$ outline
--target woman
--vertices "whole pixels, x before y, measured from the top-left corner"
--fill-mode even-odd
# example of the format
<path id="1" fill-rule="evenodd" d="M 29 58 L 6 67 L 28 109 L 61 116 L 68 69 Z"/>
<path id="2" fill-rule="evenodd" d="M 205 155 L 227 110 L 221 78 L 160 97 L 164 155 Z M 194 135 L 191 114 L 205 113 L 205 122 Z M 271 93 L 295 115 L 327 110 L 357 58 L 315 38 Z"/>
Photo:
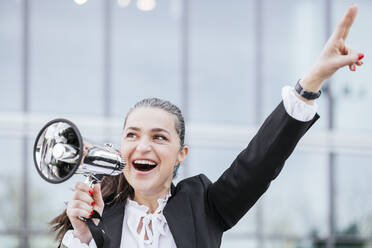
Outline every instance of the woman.
<path id="1" fill-rule="evenodd" d="M 271 182 L 278 174 L 299 140 L 318 118 L 314 101 L 319 95 L 322 82 L 340 68 L 348 65 L 351 71 L 355 71 L 355 65 L 362 65 L 361 59 L 365 56 L 345 46 L 345 41 L 357 12 L 357 6 L 351 5 L 314 65 L 296 86 L 296 91 L 288 86 L 283 89 L 283 101 L 266 120 L 247 148 L 240 153 L 233 163 L 214 184 L 203 174 L 183 180 L 175 186 L 171 183 L 174 176 L 190 150 L 184 143 L 185 132 L 184 121 L 179 109 L 169 102 L 154 98 L 146 99 L 136 104 L 126 117 L 121 144 L 121 154 L 127 163 L 122 175 L 115 177 L 107 177 L 100 183 L 91 188 L 82 183 L 76 183 L 73 198 L 68 202 L 67 211 L 53 220 L 54 230 L 59 230 L 57 237 L 63 238 L 62 247 L 204 247 L 220 247 L 223 232 L 234 226 L 266 190 Z M 88 218 L 92 217 L 93 221 L 83 222 L 80 217 Z"/>

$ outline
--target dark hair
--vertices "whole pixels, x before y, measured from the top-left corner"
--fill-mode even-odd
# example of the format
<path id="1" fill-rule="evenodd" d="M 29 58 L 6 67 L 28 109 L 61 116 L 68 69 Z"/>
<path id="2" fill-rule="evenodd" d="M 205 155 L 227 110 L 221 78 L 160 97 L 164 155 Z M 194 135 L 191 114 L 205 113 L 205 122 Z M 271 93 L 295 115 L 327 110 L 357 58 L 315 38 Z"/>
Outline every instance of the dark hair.
<path id="1" fill-rule="evenodd" d="M 114 204 L 118 202 L 122 202 L 126 200 L 128 196 L 133 199 L 134 195 L 134 190 L 130 184 L 127 181 L 122 172 L 119 176 L 105 176 L 102 181 L 101 186 L 102 195 L 105 205 Z M 181 150 L 184 145 L 185 133 L 185 126 L 184 119 L 182 115 L 181 110 L 175 105 L 168 101 L 157 98 L 147 98 L 138 102 L 130 109 L 125 118 L 124 127 L 125 127 L 128 116 L 136 109 L 142 107 L 147 107 L 158 108 L 163 110 L 175 116 L 176 119 L 175 124 L 175 129 L 179 136 L 180 140 Z M 63 237 L 67 230 L 72 229 L 72 226 L 65 210 L 64 212 L 56 217 L 50 221 L 51 229 L 53 232 L 57 232 L 56 236 L 56 240 L 61 241 Z M 178 166 L 176 170 L 177 172 Z"/>

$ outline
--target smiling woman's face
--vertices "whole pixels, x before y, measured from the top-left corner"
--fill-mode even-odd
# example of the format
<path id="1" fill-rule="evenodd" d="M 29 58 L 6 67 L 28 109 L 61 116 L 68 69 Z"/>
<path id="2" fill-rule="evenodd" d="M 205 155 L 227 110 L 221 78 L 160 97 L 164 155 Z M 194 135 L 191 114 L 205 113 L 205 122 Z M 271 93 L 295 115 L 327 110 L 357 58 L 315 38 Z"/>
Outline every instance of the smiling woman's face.
<path id="1" fill-rule="evenodd" d="M 132 111 L 128 116 L 121 141 L 121 154 L 128 164 L 124 169 L 124 174 L 130 185 L 134 188 L 135 192 L 139 192 L 146 195 L 154 195 L 169 190 L 173 176 L 173 172 L 178 163 L 182 162 L 185 158 L 188 151 L 186 146 L 181 149 L 180 143 L 180 139 L 175 127 L 176 117 L 162 109 L 150 107 L 139 107 Z"/>

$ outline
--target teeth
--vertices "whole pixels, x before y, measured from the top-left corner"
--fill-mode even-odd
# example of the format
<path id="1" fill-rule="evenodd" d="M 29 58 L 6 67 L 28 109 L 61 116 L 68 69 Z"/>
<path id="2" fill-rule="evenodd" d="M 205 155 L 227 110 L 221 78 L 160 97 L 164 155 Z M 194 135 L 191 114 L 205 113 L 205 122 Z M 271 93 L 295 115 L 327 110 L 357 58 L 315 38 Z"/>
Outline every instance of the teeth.
<path id="1" fill-rule="evenodd" d="M 148 160 L 136 160 L 133 162 L 137 164 L 151 165 L 155 165 L 157 164 L 153 162 Z"/>

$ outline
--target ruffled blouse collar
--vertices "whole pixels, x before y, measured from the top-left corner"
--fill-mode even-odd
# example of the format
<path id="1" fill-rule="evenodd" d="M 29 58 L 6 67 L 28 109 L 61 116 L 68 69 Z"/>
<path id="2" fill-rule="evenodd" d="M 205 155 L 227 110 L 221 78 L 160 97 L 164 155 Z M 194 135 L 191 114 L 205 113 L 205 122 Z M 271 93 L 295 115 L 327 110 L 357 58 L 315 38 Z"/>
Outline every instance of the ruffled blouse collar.
<path id="1" fill-rule="evenodd" d="M 170 191 L 163 199 L 158 199 L 158 206 L 154 213 L 148 213 L 149 209 L 149 206 L 142 205 L 133 200 L 127 199 L 125 213 L 128 217 L 127 222 L 129 229 L 132 234 L 136 239 L 139 247 L 145 247 L 145 245 L 150 245 L 154 247 L 158 247 L 159 239 L 161 235 L 166 235 L 168 226 L 165 218 L 163 214 L 163 210 L 168 200 L 171 195 Z M 142 219 L 142 226 L 138 233 L 138 228 L 140 225 Z M 147 239 L 145 241 L 146 235 Z"/>

